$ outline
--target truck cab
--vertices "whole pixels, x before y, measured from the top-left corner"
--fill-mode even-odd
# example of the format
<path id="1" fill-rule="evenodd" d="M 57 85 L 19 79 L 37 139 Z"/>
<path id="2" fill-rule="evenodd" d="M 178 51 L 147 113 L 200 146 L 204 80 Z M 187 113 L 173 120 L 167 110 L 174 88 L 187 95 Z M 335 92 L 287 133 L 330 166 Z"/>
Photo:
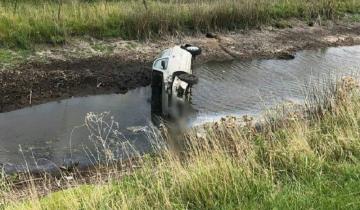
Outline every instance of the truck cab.
<path id="1" fill-rule="evenodd" d="M 157 115 L 161 115 L 162 117 L 175 118 L 181 117 L 184 113 L 191 99 L 191 87 L 199 81 L 193 74 L 191 65 L 194 58 L 201 53 L 201 49 L 190 45 L 186 45 L 184 46 L 177 46 L 164 50 L 153 63 L 152 70 L 152 112 Z"/>

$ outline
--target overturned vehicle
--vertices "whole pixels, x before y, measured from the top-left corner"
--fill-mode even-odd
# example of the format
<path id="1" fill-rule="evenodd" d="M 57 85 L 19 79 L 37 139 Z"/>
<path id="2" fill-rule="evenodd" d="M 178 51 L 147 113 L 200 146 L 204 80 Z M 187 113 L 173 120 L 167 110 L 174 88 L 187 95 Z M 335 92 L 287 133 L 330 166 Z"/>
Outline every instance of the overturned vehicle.
<path id="1" fill-rule="evenodd" d="M 166 118 L 175 119 L 181 118 L 189 112 L 191 97 L 191 88 L 198 82 L 198 78 L 193 74 L 191 66 L 193 58 L 201 54 L 201 49 L 197 47 L 189 45 L 185 45 L 183 46 L 177 46 L 163 51 L 158 58 L 154 61 L 152 69 L 152 113 Z"/>

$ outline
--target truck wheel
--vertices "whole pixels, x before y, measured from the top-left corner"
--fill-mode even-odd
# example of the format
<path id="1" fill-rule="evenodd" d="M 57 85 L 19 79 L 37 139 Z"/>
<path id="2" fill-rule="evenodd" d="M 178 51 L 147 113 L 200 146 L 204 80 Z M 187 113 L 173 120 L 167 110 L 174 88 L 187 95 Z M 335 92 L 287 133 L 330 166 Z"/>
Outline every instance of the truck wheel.
<path id="1" fill-rule="evenodd" d="M 196 57 L 196 56 L 200 55 L 202 51 L 201 48 L 195 46 L 189 45 L 191 44 L 187 44 L 181 47 L 186 50 L 192 54 L 192 56 Z"/>
<path id="2" fill-rule="evenodd" d="M 181 80 L 191 85 L 194 85 L 198 83 L 198 77 L 197 77 L 194 75 L 186 73 L 184 73 L 177 76 L 180 80 Z"/>

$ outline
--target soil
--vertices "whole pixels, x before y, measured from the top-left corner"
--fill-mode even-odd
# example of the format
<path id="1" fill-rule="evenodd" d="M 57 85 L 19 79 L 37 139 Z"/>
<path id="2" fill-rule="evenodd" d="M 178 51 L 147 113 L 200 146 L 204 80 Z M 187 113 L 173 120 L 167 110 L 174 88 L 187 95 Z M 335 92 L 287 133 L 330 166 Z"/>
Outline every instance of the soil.
<path id="1" fill-rule="evenodd" d="M 0 72 L 1 93 L 0 104 L 0 111 L 4 112 L 31 105 L 45 102 L 50 100 L 68 98 L 74 96 L 79 96 L 91 94 L 114 93 L 124 93 L 129 89 L 149 85 L 151 77 L 151 71 L 147 70 L 144 65 L 133 63 L 127 63 L 116 57 L 94 57 L 72 61 L 54 61 L 48 64 L 40 63 L 29 63 L 21 66 L 14 70 L 5 70 Z"/>
<path id="2" fill-rule="evenodd" d="M 306 49 L 315 49 L 336 46 L 355 45 L 360 44 L 360 23 L 328 22 L 312 26 L 300 21 L 292 21 L 289 28 L 281 29 L 271 27 L 215 34 L 208 36 L 201 34 L 190 36 L 166 37 L 151 42 L 127 41 L 118 39 L 100 40 L 95 40 L 91 38 L 73 39 L 63 46 L 59 47 L 51 47 L 47 46 L 37 49 L 35 53 L 19 64 L 14 66 L 8 66 L 0 71 L 0 113 L 54 100 L 58 100 L 75 96 L 110 93 L 124 93 L 130 89 L 151 84 L 151 63 L 162 50 L 177 44 L 189 43 L 201 47 L 203 54 L 197 57 L 195 63 L 199 65 L 208 61 L 220 61 L 236 59 L 267 59 L 271 58 L 286 59 L 292 59 L 295 52 Z"/>

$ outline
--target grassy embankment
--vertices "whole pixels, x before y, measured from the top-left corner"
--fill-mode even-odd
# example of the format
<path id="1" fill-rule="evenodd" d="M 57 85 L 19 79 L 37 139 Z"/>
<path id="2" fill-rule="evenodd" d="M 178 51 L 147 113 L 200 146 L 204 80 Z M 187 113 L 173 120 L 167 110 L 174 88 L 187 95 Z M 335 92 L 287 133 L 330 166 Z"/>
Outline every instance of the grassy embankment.
<path id="1" fill-rule="evenodd" d="M 81 185 L 75 188 L 57 192 L 39 199 L 35 186 L 29 186 L 30 197 L 28 201 L 21 202 L 5 200 L 7 209 L 259 209 L 358 209 L 360 194 L 360 112 L 360 94 L 358 85 L 352 79 L 347 79 L 331 93 L 327 95 L 326 102 L 319 103 L 319 96 L 309 99 L 314 106 L 305 110 L 307 117 L 300 112 L 287 112 L 286 117 L 279 113 L 268 119 L 274 119 L 260 129 L 253 126 L 238 127 L 230 120 L 220 123 L 205 126 L 205 130 L 195 130 L 186 135 L 188 148 L 181 158 L 169 151 L 157 158 L 145 158 L 141 168 L 121 179 L 114 178 L 104 184 Z"/>
<path id="2" fill-rule="evenodd" d="M 290 0 L 223 0 L 219 1 L 209 0 L 180 0 L 176 1 L 168 0 L 157 1 L 153 0 L 138 1 L 118 0 L 94 0 L 90 1 L 72 0 L 51 1 L 41 0 L 18 0 L 14 1 L 2 0 L 0 4 L 0 47 L 12 47 L 29 48 L 36 43 L 62 44 L 69 38 L 75 36 L 91 36 L 99 38 L 112 37 L 121 37 L 127 39 L 139 39 L 155 37 L 166 34 L 174 35 L 185 33 L 225 30 L 232 30 L 240 28 L 246 28 L 274 22 L 275 21 L 294 17 L 306 20 L 313 20 L 317 18 L 330 19 L 336 19 L 346 13 L 360 13 L 360 2 L 356 0 L 310 0 L 306 1 Z M 0 55 L 1 58 L 7 55 Z"/>

